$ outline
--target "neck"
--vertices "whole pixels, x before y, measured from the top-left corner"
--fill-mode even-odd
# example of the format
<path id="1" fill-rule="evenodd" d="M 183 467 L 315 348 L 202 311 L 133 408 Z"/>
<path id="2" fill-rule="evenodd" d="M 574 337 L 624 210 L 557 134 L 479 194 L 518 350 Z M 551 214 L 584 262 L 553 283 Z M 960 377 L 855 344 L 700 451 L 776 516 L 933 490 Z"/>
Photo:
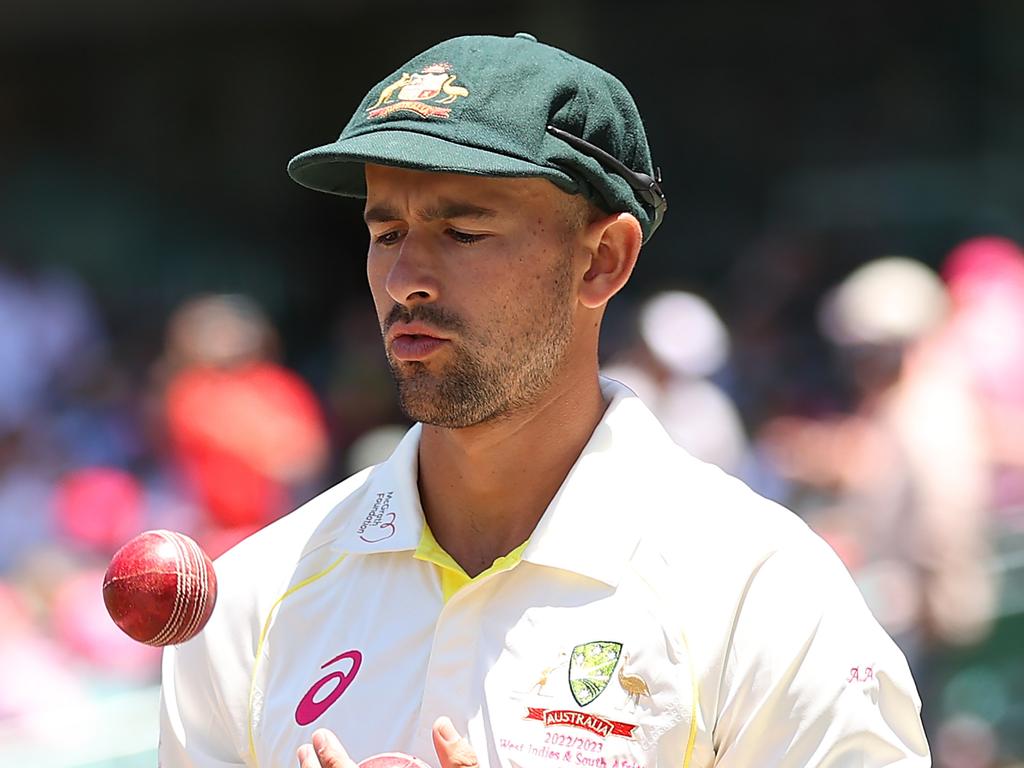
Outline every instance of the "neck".
<path id="1" fill-rule="evenodd" d="M 461 429 L 446 429 L 428 425 L 423 427 L 419 449 L 419 490 L 426 519 L 437 541 L 470 576 L 477 575 L 529 537 L 601 419 L 606 406 L 602 397 L 595 368 L 588 376 L 555 382 L 535 404 L 496 421 Z"/>

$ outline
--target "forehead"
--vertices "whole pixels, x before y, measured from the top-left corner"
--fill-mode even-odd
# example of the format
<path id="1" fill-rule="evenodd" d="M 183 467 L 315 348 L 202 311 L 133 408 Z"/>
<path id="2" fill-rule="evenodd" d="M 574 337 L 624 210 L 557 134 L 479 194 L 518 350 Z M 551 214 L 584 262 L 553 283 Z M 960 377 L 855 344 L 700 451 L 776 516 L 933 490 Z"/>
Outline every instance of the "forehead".
<path id="1" fill-rule="evenodd" d="M 572 196 L 558 188 L 548 180 L 537 178 L 509 178 L 477 176 L 466 174 L 432 172 L 367 164 L 365 168 L 367 196 L 367 208 L 380 203 L 399 206 L 418 205 L 440 199 L 458 200 L 498 210 L 517 210 L 525 206 L 560 210 L 560 204 Z"/>

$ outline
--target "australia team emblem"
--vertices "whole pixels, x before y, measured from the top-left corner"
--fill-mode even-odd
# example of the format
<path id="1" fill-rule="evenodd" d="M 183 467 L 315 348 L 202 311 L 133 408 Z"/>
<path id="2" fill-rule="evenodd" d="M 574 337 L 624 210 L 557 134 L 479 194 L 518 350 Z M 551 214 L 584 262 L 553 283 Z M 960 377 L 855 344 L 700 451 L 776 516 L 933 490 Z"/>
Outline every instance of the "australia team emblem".
<path id="1" fill-rule="evenodd" d="M 523 693 L 534 700 L 527 703 L 524 720 L 539 721 L 547 728 L 557 727 L 582 729 L 602 738 L 613 736 L 635 739 L 636 724 L 616 720 L 601 714 L 557 706 L 553 708 L 531 705 L 544 703 L 539 698 L 557 699 L 559 694 L 547 690 L 554 680 L 566 680 L 562 675 L 553 674 L 568 665 L 568 688 L 578 707 L 587 707 L 607 689 L 618 669 L 618 682 L 626 696 L 626 702 L 615 708 L 622 709 L 630 703 L 635 712 L 641 696 L 651 696 L 645 681 L 640 675 L 626 672 L 624 668 L 629 664 L 629 655 L 623 652 L 623 643 L 610 641 L 593 641 L 576 645 L 568 654 L 563 651 L 547 666 L 543 668 L 531 687 Z M 616 705 L 606 699 L 604 713 Z"/>
<path id="2" fill-rule="evenodd" d="M 439 63 L 430 65 L 414 73 L 403 72 L 397 80 L 383 88 L 376 101 L 367 111 L 367 118 L 372 119 L 384 118 L 396 112 L 411 112 L 425 118 L 448 118 L 451 111 L 450 107 L 440 105 L 449 105 L 470 94 L 467 88 L 455 84 L 457 77 L 448 63 Z"/>
<path id="3" fill-rule="evenodd" d="M 606 641 L 595 641 L 575 646 L 571 653 L 569 667 L 569 681 L 571 692 L 576 702 L 582 707 L 591 703 L 605 690 L 615 671 L 622 649 L 622 643 Z"/>

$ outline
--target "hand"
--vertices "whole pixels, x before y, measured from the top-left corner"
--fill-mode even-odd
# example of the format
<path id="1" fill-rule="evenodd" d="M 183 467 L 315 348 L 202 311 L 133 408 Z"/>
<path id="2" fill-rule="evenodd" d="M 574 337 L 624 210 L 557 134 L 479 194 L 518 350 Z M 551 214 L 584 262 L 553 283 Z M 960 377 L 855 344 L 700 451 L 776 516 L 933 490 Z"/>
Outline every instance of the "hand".
<path id="1" fill-rule="evenodd" d="M 441 768 L 478 768 L 478 759 L 474 750 L 466 740 L 460 736 L 448 717 L 440 717 L 435 722 L 432 729 L 432 734 L 434 746 Z"/>
<path id="2" fill-rule="evenodd" d="M 358 764 L 350 758 L 335 735 L 327 729 L 319 729 L 312 734 L 312 744 L 304 744 L 296 751 L 300 768 L 358 768 Z M 475 752 L 466 740 L 459 735 L 448 717 L 441 717 L 434 723 L 432 731 L 433 742 L 441 768 L 478 768 L 478 760 Z"/>
<path id="3" fill-rule="evenodd" d="M 333 732 L 326 729 L 316 729 L 311 738 L 312 744 L 302 744 L 297 751 L 297 756 L 300 768 L 358 768 L 358 764 L 350 758 Z"/>

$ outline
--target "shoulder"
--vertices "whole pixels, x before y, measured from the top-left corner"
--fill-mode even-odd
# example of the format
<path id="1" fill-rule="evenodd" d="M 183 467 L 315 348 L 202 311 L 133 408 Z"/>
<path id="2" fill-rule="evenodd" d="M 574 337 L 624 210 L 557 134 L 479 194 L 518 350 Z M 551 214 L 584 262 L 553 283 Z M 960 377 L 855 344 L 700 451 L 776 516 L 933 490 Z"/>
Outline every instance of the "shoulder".
<path id="1" fill-rule="evenodd" d="M 203 634 L 208 635 L 230 634 L 242 638 L 258 637 L 263 619 L 273 604 L 287 588 L 301 562 L 331 540 L 334 533 L 345 529 L 372 470 L 368 468 L 323 492 L 287 515 L 243 540 L 214 561 L 218 584 L 218 595 L 216 608 Z"/>
<path id="2" fill-rule="evenodd" d="M 245 568 L 254 561 L 266 564 L 264 558 L 269 554 L 277 561 L 289 559 L 287 554 L 301 552 L 326 524 L 342 525 L 351 506 L 347 503 L 362 489 L 374 468 L 369 468 L 352 476 L 324 491 L 290 513 L 248 537 L 217 559 L 218 571 L 222 568 L 228 569 Z"/>
<path id="3" fill-rule="evenodd" d="M 919 702 L 904 656 L 873 617 L 848 571 L 832 548 L 791 511 L 758 495 L 737 479 L 680 451 L 669 462 L 674 469 L 658 487 L 665 503 L 655 506 L 632 562 L 633 570 L 659 590 L 662 606 L 681 628 L 699 678 L 702 701 L 722 734 L 741 729 L 761 703 L 778 699 L 787 703 L 772 716 L 783 720 L 809 701 L 823 713 L 843 711 L 854 728 L 895 727 L 906 744 L 916 744 Z M 871 678 L 865 693 L 876 692 L 878 675 L 889 681 L 888 708 L 897 722 L 877 725 L 878 707 L 860 708 L 858 681 Z"/>
<path id="4" fill-rule="evenodd" d="M 651 412 L 634 396 L 621 396 L 609 417 L 611 440 L 601 448 L 614 457 L 614 464 L 599 466 L 604 475 L 586 477 L 598 489 L 587 496 L 588 502 L 597 505 L 606 501 L 616 506 L 616 527 L 627 526 L 639 541 L 630 562 L 651 584 L 702 584 L 704 591 L 712 591 L 718 603 L 739 597 L 756 569 L 777 551 L 790 546 L 815 546 L 818 538 L 801 519 L 791 511 L 755 493 L 746 484 L 716 466 L 697 459 L 673 441 Z"/>
<path id="5" fill-rule="evenodd" d="M 674 566 L 690 568 L 713 568 L 719 573 L 732 571 L 739 575 L 748 574 L 778 550 L 790 547 L 816 547 L 820 540 L 798 516 L 788 509 L 754 492 L 746 484 L 715 466 L 698 460 L 681 449 L 676 448 L 668 452 L 658 471 L 659 502 L 651 505 L 647 515 L 645 542 Z"/>
<path id="6" fill-rule="evenodd" d="M 207 748 L 222 754 L 247 754 L 246 733 L 250 719 L 250 701 L 247 694 L 262 639 L 265 622 L 299 570 L 326 550 L 338 533 L 346 530 L 355 502 L 360 499 L 372 470 L 366 470 L 325 491 L 288 515 L 240 542 L 214 562 L 218 591 L 215 608 L 206 627 L 189 642 L 165 648 L 163 674 L 164 738 L 168 755 L 176 744 L 201 752 Z M 225 732 L 206 744 L 210 720 L 216 721 Z"/>
<path id="7" fill-rule="evenodd" d="M 344 529 L 373 469 L 369 468 L 355 475 L 321 493 L 292 512 L 243 540 L 216 560 L 215 565 L 219 581 L 224 580 L 230 598 L 240 592 L 256 593 L 265 582 L 275 580 L 275 576 L 287 578 L 301 559 L 320 546 L 330 541 L 333 533 Z"/>
<path id="8" fill-rule="evenodd" d="M 772 603 L 790 598 L 803 580 L 819 586 L 842 584 L 842 600 L 860 600 L 851 578 L 827 544 L 791 511 L 755 493 L 744 483 L 712 465 L 701 462 L 680 450 L 669 450 L 655 483 L 657 492 L 649 497 L 642 518 L 643 534 L 632 558 L 631 569 L 659 593 L 662 605 L 684 626 L 689 626 L 691 647 L 711 666 L 717 666 L 740 616 L 761 606 L 770 613 Z M 695 625 L 690 619 L 701 617 Z"/>

